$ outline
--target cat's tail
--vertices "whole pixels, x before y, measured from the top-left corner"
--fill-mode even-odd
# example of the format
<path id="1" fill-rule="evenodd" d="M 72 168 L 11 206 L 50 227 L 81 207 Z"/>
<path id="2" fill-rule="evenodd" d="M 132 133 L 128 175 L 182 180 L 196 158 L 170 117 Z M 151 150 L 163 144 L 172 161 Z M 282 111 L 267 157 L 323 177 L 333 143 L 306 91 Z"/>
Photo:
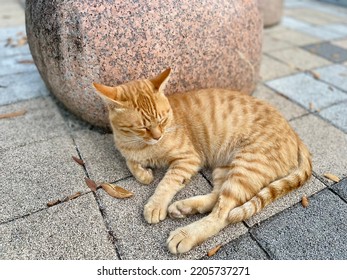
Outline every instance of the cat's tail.
<path id="1" fill-rule="evenodd" d="M 229 212 L 228 219 L 229 223 L 236 223 L 247 219 L 259 212 L 266 206 L 273 201 L 298 188 L 304 184 L 311 176 L 312 172 L 312 168 L 311 157 L 309 152 L 306 146 L 300 141 L 298 152 L 298 167 L 286 176 L 270 183 L 270 184 L 261 189 L 255 196 L 248 201 L 241 205 L 233 209 Z"/>

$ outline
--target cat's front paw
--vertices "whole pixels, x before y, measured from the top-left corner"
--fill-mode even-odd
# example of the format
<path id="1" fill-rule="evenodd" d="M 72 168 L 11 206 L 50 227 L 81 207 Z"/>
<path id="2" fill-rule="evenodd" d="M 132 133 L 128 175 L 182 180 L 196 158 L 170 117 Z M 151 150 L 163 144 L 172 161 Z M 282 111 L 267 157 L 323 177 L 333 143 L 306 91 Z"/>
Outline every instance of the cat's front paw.
<path id="1" fill-rule="evenodd" d="M 188 215 L 195 214 L 195 212 L 190 206 L 185 204 L 184 201 L 176 201 L 168 207 L 168 212 L 170 217 L 173 218 L 184 218 L 188 216 Z"/>
<path id="2" fill-rule="evenodd" d="M 153 172 L 151 169 L 147 169 L 143 168 L 144 169 L 139 169 L 135 175 L 134 173 L 134 175 L 137 180 L 138 181 L 143 184 L 148 185 L 152 183 L 154 179 Z"/>
<path id="3" fill-rule="evenodd" d="M 151 224 L 153 224 L 158 223 L 166 218 L 167 214 L 167 205 L 162 203 L 156 202 L 151 202 L 151 201 L 147 203 L 144 208 L 144 217 L 147 222 Z"/>

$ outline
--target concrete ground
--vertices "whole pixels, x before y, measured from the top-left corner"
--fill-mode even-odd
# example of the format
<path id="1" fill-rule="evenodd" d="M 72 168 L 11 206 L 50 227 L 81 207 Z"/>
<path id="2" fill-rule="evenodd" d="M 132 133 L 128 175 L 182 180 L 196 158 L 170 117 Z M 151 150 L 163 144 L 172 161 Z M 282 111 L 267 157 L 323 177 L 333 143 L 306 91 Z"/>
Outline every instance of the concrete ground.
<path id="1" fill-rule="evenodd" d="M 282 23 L 264 31 L 263 57 L 261 71 L 261 80 L 254 95 L 275 105 L 284 115 L 309 147 L 313 155 L 314 176 L 310 182 L 302 188 L 277 201 L 249 220 L 230 226 L 217 235 L 189 253 L 177 256 L 169 254 L 165 244 L 169 232 L 198 218 L 194 217 L 183 220 L 167 220 L 157 225 L 149 225 L 143 220 L 142 211 L 145 202 L 151 194 L 163 173 L 158 170 L 155 182 L 150 186 L 142 186 L 133 179 L 119 154 L 114 147 L 111 135 L 79 120 L 61 106 L 45 87 L 33 63 L 25 38 L 24 1 L 0 0 L 0 114 L 27 111 L 16 117 L 0 119 L 0 259 L 207 259 L 206 252 L 220 243 L 224 246 L 211 259 L 347 259 L 347 44 L 347 9 L 315 1 L 287 0 Z M 113 182 L 135 193 L 133 198 L 122 200 L 113 199 L 101 189 L 93 193 L 84 181 L 85 176 L 97 182 Z M 211 187 L 209 172 L 203 172 L 192 181 L 189 186 L 178 195 L 177 199 L 210 191 Z M 340 178 L 338 183 L 323 176 L 328 172 Z M 72 156 L 81 158 L 85 164 L 85 168 L 72 161 Z M 309 205 L 305 208 L 300 204 L 303 196 L 308 196 Z M 60 199 L 61 203 L 48 207 L 46 203 Z M 65 199 L 79 192 L 79 196 L 74 199 Z"/>

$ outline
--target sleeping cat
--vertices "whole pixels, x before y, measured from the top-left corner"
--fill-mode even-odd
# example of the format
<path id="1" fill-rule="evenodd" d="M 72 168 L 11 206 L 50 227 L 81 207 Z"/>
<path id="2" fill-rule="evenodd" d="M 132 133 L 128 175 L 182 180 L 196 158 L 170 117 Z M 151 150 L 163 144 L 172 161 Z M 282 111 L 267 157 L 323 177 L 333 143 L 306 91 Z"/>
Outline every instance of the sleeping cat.
<path id="1" fill-rule="evenodd" d="M 312 170 L 310 154 L 306 147 L 284 118 L 273 108 L 264 102 L 238 92 L 222 89 L 204 89 L 182 94 L 164 95 L 164 90 L 169 78 L 171 70 L 167 69 L 155 78 L 133 81 L 114 87 L 93 83 L 96 89 L 107 105 L 116 147 L 122 154 L 130 171 L 139 182 L 149 185 L 153 180 L 152 167 L 168 166 L 168 170 L 144 208 L 144 218 L 149 223 L 157 223 L 166 218 L 167 214 L 174 218 L 181 218 L 198 213 L 210 213 L 203 218 L 187 226 L 179 228 L 170 234 L 167 243 L 169 250 L 174 254 L 186 252 L 217 233 L 229 224 L 239 222 L 249 218 L 274 200 L 301 186 L 310 178 Z M 170 203 L 173 198 L 203 166 L 211 167 L 214 188 L 211 193 Z"/>

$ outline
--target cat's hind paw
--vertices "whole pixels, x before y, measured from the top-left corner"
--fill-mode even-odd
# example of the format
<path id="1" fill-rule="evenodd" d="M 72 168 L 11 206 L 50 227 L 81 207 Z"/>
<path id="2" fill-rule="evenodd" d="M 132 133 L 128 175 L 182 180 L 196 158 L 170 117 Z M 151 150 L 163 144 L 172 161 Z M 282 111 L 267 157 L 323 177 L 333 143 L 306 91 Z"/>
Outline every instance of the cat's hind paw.
<path id="1" fill-rule="evenodd" d="M 187 252 L 197 245 L 197 241 L 192 237 L 195 236 L 190 233 L 189 226 L 188 227 L 184 227 L 176 229 L 175 231 L 171 232 L 168 239 L 167 240 L 167 244 L 169 251 L 173 254 L 178 254 Z"/>
<path id="2" fill-rule="evenodd" d="M 185 205 L 184 201 L 177 201 L 175 202 L 169 206 L 168 211 L 170 217 L 173 218 L 184 218 L 188 216 L 188 215 L 195 214 L 193 211 L 193 210 L 189 205 Z"/>

